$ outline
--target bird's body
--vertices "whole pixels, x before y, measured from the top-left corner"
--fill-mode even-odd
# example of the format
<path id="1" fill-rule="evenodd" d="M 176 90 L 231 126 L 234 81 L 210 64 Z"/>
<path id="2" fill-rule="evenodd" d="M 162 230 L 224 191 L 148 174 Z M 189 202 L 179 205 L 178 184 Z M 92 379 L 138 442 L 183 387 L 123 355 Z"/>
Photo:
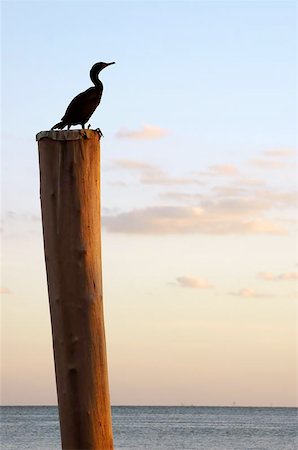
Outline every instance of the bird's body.
<path id="1" fill-rule="evenodd" d="M 92 115 L 99 104 L 101 100 L 103 90 L 103 86 L 101 82 L 98 78 L 98 75 L 101 70 L 109 65 L 115 63 L 96 63 L 91 69 L 90 73 L 90 77 L 95 86 L 90 88 L 83 92 L 77 95 L 71 102 L 67 108 L 65 113 L 60 122 L 56 124 L 52 127 L 52 130 L 56 128 L 63 129 L 66 125 L 69 129 L 71 125 L 80 125 L 85 129 L 85 125 Z"/>
<path id="2" fill-rule="evenodd" d="M 69 127 L 72 125 L 80 125 L 85 129 L 85 125 L 99 104 L 101 99 L 103 88 L 96 87 L 92 87 L 77 95 L 71 102 L 67 108 L 65 114 L 62 118 L 60 123 L 54 126 L 53 128 L 58 128 L 63 129 L 66 125 Z"/>

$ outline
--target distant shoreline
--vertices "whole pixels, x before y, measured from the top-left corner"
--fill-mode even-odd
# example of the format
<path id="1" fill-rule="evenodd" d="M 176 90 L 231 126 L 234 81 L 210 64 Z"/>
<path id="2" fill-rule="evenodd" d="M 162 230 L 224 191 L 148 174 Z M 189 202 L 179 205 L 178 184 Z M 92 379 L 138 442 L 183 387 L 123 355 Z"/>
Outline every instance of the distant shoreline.
<path id="1" fill-rule="evenodd" d="M 298 409 L 298 406 L 278 406 L 272 405 L 268 406 L 258 406 L 236 405 L 217 406 L 195 405 L 111 405 L 112 408 L 207 408 L 211 409 L 228 408 L 233 409 L 237 408 L 256 409 L 266 409 L 264 408 L 271 409 Z M 0 405 L 0 408 L 6 408 L 11 407 L 20 408 L 24 407 L 25 408 L 50 408 L 48 407 L 58 408 L 58 404 L 40 405 L 20 405 L 14 404 L 16 405 Z"/>

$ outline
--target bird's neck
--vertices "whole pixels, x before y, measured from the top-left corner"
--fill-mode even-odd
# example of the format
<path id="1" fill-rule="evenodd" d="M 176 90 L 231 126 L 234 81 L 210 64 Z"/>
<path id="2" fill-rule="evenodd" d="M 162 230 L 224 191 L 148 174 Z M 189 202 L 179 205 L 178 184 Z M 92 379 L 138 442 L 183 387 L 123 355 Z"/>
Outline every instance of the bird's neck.
<path id="1" fill-rule="evenodd" d="M 102 82 L 99 80 L 98 75 L 99 74 L 91 74 L 91 80 L 95 86 L 95 87 L 100 88 L 104 87 L 103 86 Z"/>

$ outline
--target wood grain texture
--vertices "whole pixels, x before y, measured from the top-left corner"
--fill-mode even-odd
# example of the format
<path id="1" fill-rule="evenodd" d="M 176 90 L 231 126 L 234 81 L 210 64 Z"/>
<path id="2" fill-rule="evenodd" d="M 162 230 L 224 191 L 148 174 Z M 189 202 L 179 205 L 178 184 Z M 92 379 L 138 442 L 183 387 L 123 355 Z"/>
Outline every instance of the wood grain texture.
<path id="1" fill-rule="evenodd" d="M 40 185 L 44 242 L 51 320 L 62 444 L 62 448 L 67 450 L 84 449 L 113 450 L 113 440 L 109 392 L 103 308 L 101 254 L 100 191 L 100 142 L 98 134 L 93 130 L 79 131 L 79 137 L 70 141 L 75 131 L 67 132 L 51 131 L 38 140 L 40 169 Z"/>

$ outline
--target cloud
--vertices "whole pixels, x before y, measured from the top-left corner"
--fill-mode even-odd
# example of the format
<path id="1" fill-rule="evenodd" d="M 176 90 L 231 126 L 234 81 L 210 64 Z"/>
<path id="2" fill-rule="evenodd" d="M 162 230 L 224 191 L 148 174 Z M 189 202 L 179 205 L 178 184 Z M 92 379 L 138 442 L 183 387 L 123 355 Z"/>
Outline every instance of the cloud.
<path id="1" fill-rule="evenodd" d="M 150 164 L 142 161 L 134 160 L 114 160 L 113 163 L 116 168 L 137 172 L 139 176 L 139 181 L 144 184 L 153 185 L 186 185 L 201 184 L 197 178 L 189 177 L 178 177 L 172 176 L 168 174 L 163 170 L 159 166 Z"/>
<path id="2" fill-rule="evenodd" d="M 189 185 L 200 184 L 202 183 L 198 180 L 194 178 L 188 177 L 178 177 L 170 176 L 165 172 L 161 170 L 157 170 L 157 171 L 149 173 L 143 174 L 143 175 L 140 180 L 143 184 L 154 185 Z"/>
<path id="3" fill-rule="evenodd" d="M 266 159 L 254 159 L 249 161 L 250 164 L 258 168 L 265 169 L 279 169 L 284 168 L 289 166 L 284 163 L 279 161 Z"/>
<path id="4" fill-rule="evenodd" d="M 0 287 L 0 294 L 12 294 L 12 293 L 8 288 L 4 287 Z"/>
<path id="5" fill-rule="evenodd" d="M 160 194 L 160 198 L 167 201 L 169 205 L 154 206 L 132 209 L 126 212 L 120 211 L 116 214 L 108 214 L 103 217 L 103 225 L 107 231 L 121 233 L 158 234 L 185 234 L 189 233 L 206 234 L 287 234 L 287 229 L 293 222 L 289 216 L 282 219 L 272 216 L 281 210 L 285 210 L 287 214 L 291 213 L 297 202 L 297 193 L 293 191 L 282 191 L 278 189 L 269 189 L 261 180 L 249 179 L 236 176 L 226 185 L 209 186 L 205 184 L 198 192 L 175 190 Z M 114 166 L 119 169 L 132 171 L 138 175 L 141 183 L 169 186 L 188 186 L 200 184 L 198 179 L 190 177 L 177 177 L 169 175 L 158 166 L 143 161 L 125 160 L 114 160 Z M 235 173 L 234 166 L 226 165 L 218 165 L 216 170 L 231 174 Z"/>
<path id="6" fill-rule="evenodd" d="M 102 221 L 104 227 L 107 231 L 116 233 L 157 234 L 192 234 L 196 233 L 207 234 L 283 234 L 287 231 L 278 224 L 264 218 L 251 218 L 242 212 L 234 211 L 228 211 L 209 208 L 195 207 L 155 206 L 141 209 L 134 209 L 130 211 L 111 216 L 104 216 Z"/>
<path id="7" fill-rule="evenodd" d="M 214 286 L 211 284 L 206 280 L 202 278 L 197 278 L 182 276 L 176 278 L 177 284 L 181 287 L 185 288 L 202 289 L 211 288 Z"/>
<path id="8" fill-rule="evenodd" d="M 261 152 L 261 158 L 258 158 L 250 160 L 249 163 L 254 166 L 261 169 L 278 169 L 290 167 L 292 166 L 288 163 L 285 163 L 282 159 L 293 157 L 295 154 L 294 150 L 290 149 L 275 149 L 273 150 L 269 150 Z"/>
<path id="9" fill-rule="evenodd" d="M 133 170 L 142 171 L 153 171 L 157 169 L 158 169 L 158 167 L 154 165 L 145 162 L 134 160 L 126 160 L 120 159 L 122 160 L 114 160 L 113 162 L 116 167 L 123 169 Z"/>
<path id="10" fill-rule="evenodd" d="M 261 189 L 256 189 L 252 191 L 243 191 L 238 195 L 227 195 L 223 198 L 209 200 L 215 205 L 217 205 L 217 209 L 234 210 L 242 211 L 247 214 L 251 214 L 258 211 L 264 211 L 274 209 L 284 209 L 291 208 L 296 206 L 297 198 L 297 193 L 292 191 L 288 192 L 284 192 L 275 190 Z"/>
<path id="11" fill-rule="evenodd" d="M 264 186 L 265 184 L 266 183 L 262 180 L 255 178 L 254 178 L 243 176 L 239 177 L 237 177 L 233 182 L 233 184 L 243 188 L 249 188 L 253 187 Z"/>
<path id="12" fill-rule="evenodd" d="M 269 272 L 261 272 L 257 274 L 257 277 L 260 279 L 268 281 L 293 281 L 298 280 L 298 272 L 291 272 L 283 273 L 276 275 L 273 274 Z"/>
<path id="13" fill-rule="evenodd" d="M 158 139 L 163 137 L 167 135 L 167 131 L 157 126 L 148 125 L 144 125 L 140 130 L 136 130 L 132 131 L 123 129 L 117 132 L 116 135 L 118 138 L 122 138 L 140 140 L 145 140 Z"/>
<path id="14" fill-rule="evenodd" d="M 109 182 L 108 184 L 113 187 L 121 187 L 125 188 L 129 185 L 128 184 L 122 181 L 118 180 L 118 181 Z"/>
<path id="15" fill-rule="evenodd" d="M 3 226 L 1 230 L 3 232 L 3 236 L 11 238 L 17 236 L 31 234 L 36 235 L 36 234 L 40 235 L 41 229 L 41 213 L 37 214 L 27 211 L 10 211 L 3 212 Z"/>
<path id="16" fill-rule="evenodd" d="M 296 193 L 275 193 L 264 189 L 260 189 L 264 184 L 263 182 L 256 180 L 246 180 L 242 183 L 240 179 L 239 181 L 228 185 L 223 185 L 213 186 L 207 194 L 206 191 L 193 193 L 189 192 L 167 191 L 160 194 L 160 197 L 167 200 L 175 201 L 179 203 L 189 203 L 196 204 L 202 201 L 211 201 L 214 203 L 223 201 L 223 199 L 236 201 L 242 203 L 242 198 L 245 201 L 249 200 L 253 202 L 258 198 L 270 197 L 270 204 L 275 197 L 275 199 L 283 197 L 284 199 L 284 203 L 286 203 L 286 196 L 288 199 L 288 203 L 295 203 L 296 197 Z"/>
<path id="17" fill-rule="evenodd" d="M 273 297 L 272 294 L 266 294 L 257 292 L 253 289 L 248 288 L 244 288 L 237 291 L 229 292 L 230 295 L 247 298 L 268 298 Z"/>
<path id="18" fill-rule="evenodd" d="M 28 212 L 23 212 L 7 211 L 4 215 L 4 220 L 12 222 L 10 221 L 22 222 L 20 221 L 27 222 L 40 222 L 41 220 L 41 214 L 35 214 Z"/>
<path id="19" fill-rule="evenodd" d="M 173 191 L 169 191 L 171 192 L 164 192 L 159 195 L 161 199 L 177 203 L 183 203 L 184 205 L 189 204 L 193 204 L 193 203 L 198 201 L 198 200 L 203 198 L 203 194 L 196 194 L 181 192 Z"/>
<path id="20" fill-rule="evenodd" d="M 220 165 L 213 165 L 209 167 L 209 171 L 201 173 L 204 175 L 215 176 L 234 176 L 239 174 L 239 171 L 237 167 L 233 165 L 229 164 L 224 164 Z"/>
<path id="21" fill-rule="evenodd" d="M 263 155 L 267 157 L 275 157 L 280 158 L 287 157 L 291 157 L 295 155 L 295 151 L 291 149 L 278 149 L 276 150 L 269 150 L 262 152 L 262 156 Z"/>

